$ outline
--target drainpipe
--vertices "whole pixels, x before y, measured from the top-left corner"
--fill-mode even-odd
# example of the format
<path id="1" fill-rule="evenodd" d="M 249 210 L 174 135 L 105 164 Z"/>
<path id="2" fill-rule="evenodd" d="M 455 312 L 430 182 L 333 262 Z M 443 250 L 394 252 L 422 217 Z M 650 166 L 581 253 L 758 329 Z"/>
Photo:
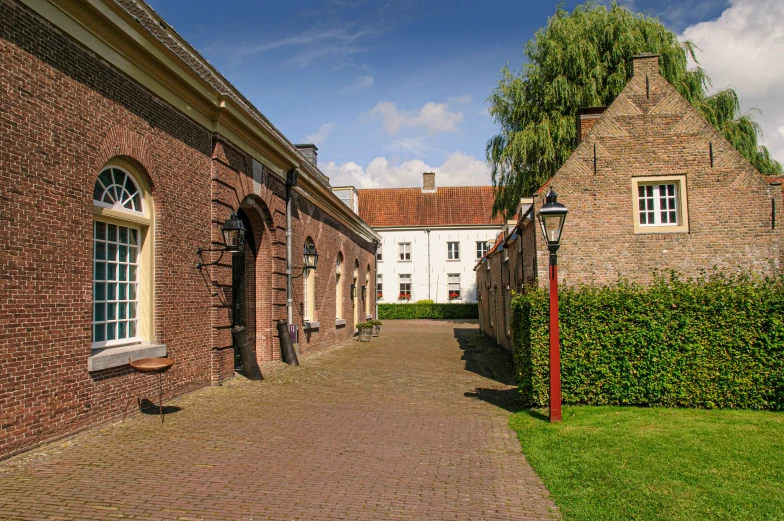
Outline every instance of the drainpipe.
<path id="1" fill-rule="evenodd" d="M 293 323 L 293 302 L 292 279 L 292 190 L 297 184 L 297 170 L 294 168 L 287 172 L 286 189 L 286 266 L 287 288 L 287 325 L 290 327 Z"/>
<path id="2" fill-rule="evenodd" d="M 376 280 L 372 281 L 373 285 L 373 294 L 377 295 L 374 300 L 375 304 L 375 319 L 378 320 L 378 294 L 377 290 L 378 276 L 378 260 L 377 256 L 379 249 L 380 245 L 380 241 L 374 241 L 375 246 L 374 265 L 374 271 L 376 276 Z M 368 287 L 368 292 L 370 289 Z"/>
<path id="3" fill-rule="evenodd" d="M 428 260 L 427 264 L 428 276 L 428 299 L 431 300 L 431 268 L 430 245 L 430 229 L 426 227 L 427 238 Z"/>

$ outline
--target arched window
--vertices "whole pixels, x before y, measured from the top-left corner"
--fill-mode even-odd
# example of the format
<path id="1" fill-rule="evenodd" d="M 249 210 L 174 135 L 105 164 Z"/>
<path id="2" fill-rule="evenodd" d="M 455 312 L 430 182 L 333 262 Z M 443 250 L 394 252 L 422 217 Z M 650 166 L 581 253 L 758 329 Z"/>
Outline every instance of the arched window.
<path id="1" fill-rule="evenodd" d="M 120 210 L 124 210 L 143 213 L 143 203 L 142 192 L 132 176 L 120 168 L 114 167 L 103 168 L 96 181 L 94 187 L 94 204 L 98 206 Z"/>
<path id="2" fill-rule="evenodd" d="M 336 274 L 335 278 L 336 288 L 336 319 L 342 319 L 343 304 L 342 275 L 342 270 L 343 258 L 342 253 L 339 252 L 337 256 L 336 263 Z"/>
<path id="3" fill-rule="evenodd" d="M 303 316 L 304 320 L 315 320 L 315 270 L 307 270 L 303 277 Z M 307 238 L 303 248 L 303 265 L 305 261 L 304 256 L 304 250 L 315 247 L 311 238 Z"/>
<path id="4" fill-rule="evenodd" d="M 152 240 L 152 203 L 149 189 L 141 176 L 132 174 L 133 166 L 117 159 L 101 171 L 94 185 L 93 202 L 93 296 L 92 345 L 94 349 L 139 343 L 153 339 Z"/>
<path id="5" fill-rule="evenodd" d="M 358 289 L 358 285 L 359 269 L 358 261 L 355 261 L 353 274 L 352 289 L 353 313 L 354 325 L 358 324 L 359 307 L 358 303 L 359 299 L 357 293 Z"/>
<path id="6" fill-rule="evenodd" d="M 365 282 L 365 311 L 366 315 L 371 315 L 371 309 L 370 304 L 372 297 L 371 289 L 370 284 L 370 267 L 368 264 L 367 268 Z"/>

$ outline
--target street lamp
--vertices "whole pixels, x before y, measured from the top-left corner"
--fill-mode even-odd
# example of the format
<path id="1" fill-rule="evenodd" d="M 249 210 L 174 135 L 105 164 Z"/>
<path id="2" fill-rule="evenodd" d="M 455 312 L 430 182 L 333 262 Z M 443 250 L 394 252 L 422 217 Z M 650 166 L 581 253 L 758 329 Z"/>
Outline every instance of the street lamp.
<path id="1" fill-rule="evenodd" d="M 224 244 L 222 248 L 209 249 L 197 248 L 196 253 L 199 259 L 196 269 L 216 264 L 221 260 L 224 252 L 238 253 L 242 251 L 244 245 L 246 230 L 242 221 L 239 217 L 236 212 L 232 212 L 229 218 L 223 224 L 221 229 L 224 240 Z M 215 252 L 217 251 L 222 253 L 216 261 L 209 263 L 205 263 L 202 256 L 203 252 Z"/>
<path id="2" fill-rule="evenodd" d="M 298 278 L 312 270 L 316 271 L 319 255 L 315 247 L 309 240 L 305 245 L 303 251 L 303 263 L 302 270 L 299 275 L 292 275 L 292 278 Z"/>
<path id="3" fill-rule="evenodd" d="M 546 204 L 538 211 L 538 217 L 542 231 L 550 253 L 549 258 L 550 309 L 550 349 L 549 358 L 550 364 L 549 397 L 549 416 L 550 422 L 560 422 L 562 418 L 561 407 L 560 351 L 557 267 L 557 251 L 560 245 L 561 235 L 568 210 L 563 204 L 557 202 L 557 194 L 551 187 L 546 197 Z"/>

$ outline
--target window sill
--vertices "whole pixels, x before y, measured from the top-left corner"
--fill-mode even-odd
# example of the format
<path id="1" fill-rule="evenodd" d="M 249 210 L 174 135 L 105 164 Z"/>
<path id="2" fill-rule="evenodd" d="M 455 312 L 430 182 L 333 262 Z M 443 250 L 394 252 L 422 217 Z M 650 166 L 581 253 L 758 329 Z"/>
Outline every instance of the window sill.
<path id="1" fill-rule="evenodd" d="M 129 360 L 134 361 L 145 358 L 165 357 L 167 354 L 167 346 L 164 344 L 140 343 L 130 345 L 97 349 L 93 350 L 92 354 L 88 359 L 88 372 L 93 372 L 111 368 L 123 366 L 128 364 Z"/>
<path id="2" fill-rule="evenodd" d="M 409 263 L 413 261 L 410 260 L 398 260 L 399 263 Z"/>
<path id="3" fill-rule="evenodd" d="M 346 319 L 336 319 L 335 322 L 335 326 L 338 327 L 345 327 L 346 323 Z"/>
<path id="4" fill-rule="evenodd" d="M 320 328 L 320 322 L 311 320 L 305 320 L 303 323 L 303 329 L 306 330 L 316 330 Z"/>
<path id="5" fill-rule="evenodd" d="M 459 262 L 462 260 L 460 259 L 447 259 L 446 262 Z"/>
<path id="6" fill-rule="evenodd" d="M 366 320 L 371 320 L 373 318 L 372 315 L 373 314 L 366 314 Z"/>

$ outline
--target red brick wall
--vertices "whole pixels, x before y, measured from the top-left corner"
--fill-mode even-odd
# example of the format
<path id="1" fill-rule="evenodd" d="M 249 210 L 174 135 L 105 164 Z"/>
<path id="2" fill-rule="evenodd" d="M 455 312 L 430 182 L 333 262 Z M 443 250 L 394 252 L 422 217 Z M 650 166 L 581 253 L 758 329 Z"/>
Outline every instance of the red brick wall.
<path id="1" fill-rule="evenodd" d="M 264 166 L 260 190 L 254 191 L 252 164 L 248 157 L 118 71 L 14 1 L 0 1 L 0 222 L 2 250 L 0 257 L 0 427 L 0 457 L 116 417 L 125 405 L 131 376 L 127 366 L 93 373 L 86 371 L 91 342 L 93 184 L 104 163 L 115 156 L 134 163 L 150 185 L 155 209 L 154 339 L 166 344 L 176 364 L 163 380 L 168 397 L 233 375 L 230 329 L 231 261 L 227 256 L 219 265 L 196 271 L 195 249 L 220 240 L 219 224 L 240 206 L 250 215 L 259 251 L 253 261 L 254 327 L 252 332 L 261 361 L 280 357 L 274 322 L 285 318 L 285 223 L 283 182 Z M 372 245 L 352 234 L 321 211 L 298 199 L 294 228 L 294 252 L 300 251 L 305 234 L 313 236 L 322 255 L 316 281 L 326 289 L 338 247 L 349 262 L 358 257 L 362 269 L 373 260 Z M 351 336 L 351 326 L 336 330 L 327 310 L 320 309 L 322 328 L 303 344 L 305 352 Z M 153 378 L 138 379 L 142 396 L 155 396 Z M 317 291 L 320 307 L 333 305 L 334 291 Z"/>
<path id="2" fill-rule="evenodd" d="M 776 273 L 780 268 L 781 230 L 771 230 L 771 198 L 777 199 L 777 212 L 781 215 L 781 190 L 775 189 L 659 74 L 656 56 L 635 60 L 635 75 L 550 182 L 569 211 L 559 252 L 559 277 L 567 283 L 609 283 L 620 277 L 642 282 L 650 281 L 655 271 L 675 270 L 689 277 L 714 267 L 733 270 L 741 268 L 764 274 Z M 637 217 L 632 198 L 632 177 L 686 175 L 689 233 L 634 234 L 634 222 Z M 538 260 L 539 281 L 547 281 L 548 252 L 540 246 Z M 536 200 L 536 210 L 544 203 L 541 197 Z M 710 153 L 712 144 L 714 158 L 712 167 Z M 596 152 L 596 172 L 593 166 L 595 146 Z"/>

